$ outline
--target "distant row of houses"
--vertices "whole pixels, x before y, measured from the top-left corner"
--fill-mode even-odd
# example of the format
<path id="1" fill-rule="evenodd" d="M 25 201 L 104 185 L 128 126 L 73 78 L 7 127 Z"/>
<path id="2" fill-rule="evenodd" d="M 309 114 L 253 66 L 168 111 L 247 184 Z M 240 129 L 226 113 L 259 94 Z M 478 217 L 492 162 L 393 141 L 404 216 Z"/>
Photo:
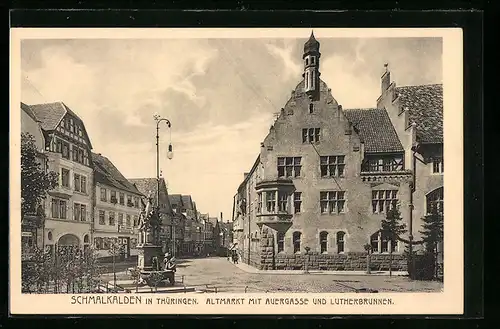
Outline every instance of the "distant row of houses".
<path id="1" fill-rule="evenodd" d="M 21 132 L 33 135 L 38 151 L 38 159 L 44 171 L 58 172 L 58 185 L 49 192 L 36 214 L 22 218 L 22 249 L 24 256 L 36 247 L 45 249 L 52 252 L 58 248 L 71 247 L 89 248 L 93 246 L 101 257 L 110 256 L 109 249 L 114 241 L 122 246 L 122 257 L 127 258 L 136 255 L 139 215 L 146 202 L 146 196 L 151 193 L 155 205 L 159 204 L 162 221 L 161 239 L 164 251 L 180 256 L 204 255 L 213 253 L 223 245 L 228 230 L 223 227 L 228 224 L 221 225 L 222 217 L 212 217 L 199 211 L 191 195 L 169 194 L 164 179 L 148 178 L 127 179 L 107 157 L 99 153 L 92 152 L 92 145 L 83 121 L 78 115 L 62 102 L 32 105 L 21 104 Z"/>

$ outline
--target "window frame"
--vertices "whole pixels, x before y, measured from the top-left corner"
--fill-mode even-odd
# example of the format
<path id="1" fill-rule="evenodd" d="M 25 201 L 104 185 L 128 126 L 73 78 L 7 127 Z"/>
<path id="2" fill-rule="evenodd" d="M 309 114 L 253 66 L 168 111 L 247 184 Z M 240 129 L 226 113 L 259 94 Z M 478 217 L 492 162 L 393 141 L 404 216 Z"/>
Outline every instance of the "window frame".
<path id="1" fill-rule="evenodd" d="M 338 231 L 336 234 L 336 238 L 337 252 L 338 254 L 342 254 L 345 253 L 345 240 L 346 232 L 342 231 Z"/>
<path id="2" fill-rule="evenodd" d="M 444 156 L 435 156 L 431 158 L 431 173 L 434 175 L 440 175 L 444 174 Z"/>
<path id="3" fill-rule="evenodd" d="M 301 253 L 301 242 L 302 232 L 298 231 L 294 231 L 292 235 L 293 253 L 296 254 Z M 297 249 L 297 245 L 298 243 L 298 247 Z M 297 237 L 299 238 L 296 238 Z"/>
<path id="4" fill-rule="evenodd" d="M 346 162 L 345 160 L 346 156 L 344 155 L 330 155 L 328 156 L 320 156 L 320 174 L 321 178 L 330 178 L 334 177 L 339 178 L 345 178 Z"/>
<path id="5" fill-rule="evenodd" d="M 320 249 L 320 253 L 323 254 L 329 253 L 328 252 L 328 240 L 329 232 L 325 231 L 321 231 L 319 234 Z"/>
<path id="6" fill-rule="evenodd" d="M 399 190 L 395 189 L 391 189 L 383 190 L 376 189 L 371 191 L 372 195 L 372 214 L 386 214 L 388 210 L 395 208 L 399 202 Z M 382 195 L 379 193 L 383 193 L 383 198 L 379 197 Z M 388 193 L 390 193 L 390 198 L 387 197 Z"/>
<path id="7" fill-rule="evenodd" d="M 302 209 L 302 192 L 295 191 L 294 193 L 293 191 L 293 208 L 294 214 L 301 213 Z"/>
<path id="8" fill-rule="evenodd" d="M 61 186 L 65 188 L 71 188 L 70 181 L 71 171 L 68 169 L 63 167 L 62 169 L 61 167 Z M 65 178 L 66 176 L 66 181 L 67 183 L 65 185 Z M 67 174 L 68 175 L 64 175 L 65 171 Z"/>
<path id="9" fill-rule="evenodd" d="M 277 169 L 279 178 L 297 178 L 301 177 L 302 171 L 302 157 L 293 156 L 278 156 L 277 159 Z"/>
<path id="10" fill-rule="evenodd" d="M 346 191 L 328 190 L 330 191 L 320 191 L 320 211 L 322 215 L 335 215 L 342 214 L 346 212 L 346 206 L 347 202 Z"/>
<path id="11" fill-rule="evenodd" d="M 277 247 L 277 252 L 280 253 L 284 253 L 285 251 L 285 233 L 281 232 L 278 231 L 276 235 Z"/>

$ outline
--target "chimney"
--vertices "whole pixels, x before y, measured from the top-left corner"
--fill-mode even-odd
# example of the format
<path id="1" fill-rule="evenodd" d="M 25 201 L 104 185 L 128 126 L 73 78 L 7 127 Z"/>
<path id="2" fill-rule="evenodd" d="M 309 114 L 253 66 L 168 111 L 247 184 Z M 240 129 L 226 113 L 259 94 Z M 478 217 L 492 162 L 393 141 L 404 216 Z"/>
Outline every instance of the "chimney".
<path id="1" fill-rule="evenodd" d="M 385 71 L 381 78 L 381 94 L 385 94 L 383 93 L 389 88 L 391 81 L 390 76 L 390 72 L 388 69 L 388 63 L 386 63 L 385 65 L 384 63 Z"/>
<path id="2" fill-rule="evenodd" d="M 220 218 L 221 224 L 223 221 L 223 214 L 224 213 L 220 212 Z"/>

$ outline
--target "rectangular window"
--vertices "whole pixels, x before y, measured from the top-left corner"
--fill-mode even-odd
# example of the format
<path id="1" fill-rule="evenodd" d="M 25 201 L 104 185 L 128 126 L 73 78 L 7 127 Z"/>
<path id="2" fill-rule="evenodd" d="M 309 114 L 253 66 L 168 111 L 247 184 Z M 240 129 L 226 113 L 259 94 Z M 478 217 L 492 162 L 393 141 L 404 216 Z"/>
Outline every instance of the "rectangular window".
<path id="1" fill-rule="evenodd" d="M 301 174 L 301 157 L 278 157 L 278 176 L 281 177 L 288 177 L 286 178 L 295 177 L 299 177 Z"/>
<path id="2" fill-rule="evenodd" d="M 434 157 L 432 160 L 432 172 L 435 173 L 440 173 L 438 174 L 444 173 L 444 161 L 443 157 Z"/>
<path id="3" fill-rule="evenodd" d="M 68 188 L 70 187 L 70 171 L 64 168 L 62 168 L 61 171 L 61 178 L 62 186 Z"/>
<path id="4" fill-rule="evenodd" d="M 301 211 L 301 205 L 302 201 L 301 198 L 302 192 L 294 192 L 293 197 L 294 195 L 294 213 L 300 213 Z"/>
<path id="5" fill-rule="evenodd" d="M 274 213 L 276 209 L 276 192 L 274 191 L 270 191 L 266 192 L 266 208 L 268 213 Z"/>
<path id="6" fill-rule="evenodd" d="M 288 196 L 285 192 L 279 192 L 278 194 L 278 198 L 279 202 L 278 203 L 279 211 L 282 212 L 287 212 Z"/>
<path id="7" fill-rule="evenodd" d="M 99 224 L 101 225 L 105 225 L 105 211 L 99 210 Z"/>
<path id="8" fill-rule="evenodd" d="M 302 142 L 305 143 L 316 143 L 320 142 L 320 128 L 303 128 L 302 131 Z"/>
<path id="9" fill-rule="evenodd" d="M 80 212 L 81 210 L 81 205 L 77 203 L 74 203 L 74 220 L 76 221 L 80 221 L 81 216 Z"/>
<path id="10" fill-rule="evenodd" d="M 345 156 L 320 156 L 320 169 L 322 177 L 344 177 L 345 161 Z"/>
<path id="11" fill-rule="evenodd" d="M 78 157 L 78 151 L 77 147 L 73 145 L 71 150 L 72 158 L 73 161 L 77 161 Z"/>
<path id="12" fill-rule="evenodd" d="M 138 217 L 139 216 L 135 215 L 133 217 L 133 225 L 135 228 L 138 224 Z"/>
<path id="13" fill-rule="evenodd" d="M 52 199 L 51 210 L 52 214 L 52 218 L 59 218 L 59 200 L 57 199 Z"/>
<path id="14" fill-rule="evenodd" d="M 320 193 L 320 203 L 321 213 L 331 214 L 336 213 L 343 213 L 345 209 L 345 191 L 325 191 Z"/>
<path id="15" fill-rule="evenodd" d="M 293 235 L 293 241 L 294 253 L 296 253 L 300 252 L 301 244 L 301 233 L 299 232 L 294 232 Z"/>
<path id="16" fill-rule="evenodd" d="M 126 216 L 126 226 L 129 227 L 131 226 L 131 217 L 128 213 Z"/>
<path id="17" fill-rule="evenodd" d="M 133 201 L 133 197 L 129 195 L 127 195 L 127 204 L 129 207 L 133 207 L 134 205 Z"/>
<path id="18" fill-rule="evenodd" d="M 372 192 L 372 213 L 383 213 L 390 209 L 391 209 L 397 206 L 398 199 L 397 190 L 376 190 Z"/>
<path id="19" fill-rule="evenodd" d="M 278 253 L 284 251 L 284 248 L 285 234 L 281 232 L 278 232 L 277 235 L 277 249 Z"/>
<path id="20" fill-rule="evenodd" d="M 87 191 L 87 184 L 86 177 L 84 176 L 80 176 L 81 184 L 80 192 L 85 193 L 86 195 Z"/>
<path id="21" fill-rule="evenodd" d="M 134 203 L 136 208 L 139 208 L 139 198 L 137 197 L 134 198 Z"/>
<path id="22" fill-rule="evenodd" d="M 65 142 L 62 142 L 62 157 L 68 159 L 68 160 L 70 159 L 69 144 Z"/>
<path id="23" fill-rule="evenodd" d="M 115 213 L 110 211 L 109 214 L 108 222 L 110 226 L 115 226 Z"/>
<path id="24" fill-rule="evenodd" d="M 87 219 L 87 209 L 86 205 L 81 205 L 80 220 L 82 221 L 86 221 Z"/>
<path id="25" fill-rule="evenodd" d="M 262 211 L 262 193 L 257 193 L 258 200 L 257 207 L 257 213 L 261 213 Z"/>
<path id="26" fill-rule="evenodd" d="M 117 203 L 116 191 L 112 190 L 110 193 L 110 201 L 113 203 Z"/>
<path id="27" fill-rule="evenodd" d="M 106 202 L 107 200 L 107 191 L 106 189 L 101 187 L 100 190 L 100 200 Z"/>
<path id="28" fill-rule="evenodd" d="M 75 173 L 74 176 L 74 190 L 76 191 L 80 191 L 81 189 L 81 184 L 80 175 L 79 175 Z"/>
<path id="29" fill-rule="evenodd" d="M 82 164 L 84 164 L 84 151 L 82 149 L 78 149 L 78 159 L 77 161 Z"/>
<path id="30" fill-rule="evenodd" d="M 119 213 L 118 216 L 118 224 L 119 226 L 123 226 L 123 213 Z"/>
<path id="31" fill-rule="evenodd" d="M 119 201 L 120 205 L 124 205 L 124 200 L 125 198 L 124 193 L 120 193 L 119 196 L 120 200 Z"/>
<path id="32" fill-rule="evenodd" d="M 328 233 L 326 232 L 321 232 L 320 235 L 320 251 L 321 253 L 325 253 L 327 252 L 328 240 Z"/>
<path id="33" fill-rule="evenodd" d="M 367 158 L 363 164 L 362 171 L 377 172 L 382 172 L 399 171 L 404 170 L 404 164 L 403 157 L 399 155 L 390 155 L 392 156 L 376 157 L 371 157 Z"/>
<path id="34" fill-rule="evenodd" d="M 63 200 L 60 200 L 59 203 L 59 211 L 60 219 L 67 219 L 67 202 Z"/>

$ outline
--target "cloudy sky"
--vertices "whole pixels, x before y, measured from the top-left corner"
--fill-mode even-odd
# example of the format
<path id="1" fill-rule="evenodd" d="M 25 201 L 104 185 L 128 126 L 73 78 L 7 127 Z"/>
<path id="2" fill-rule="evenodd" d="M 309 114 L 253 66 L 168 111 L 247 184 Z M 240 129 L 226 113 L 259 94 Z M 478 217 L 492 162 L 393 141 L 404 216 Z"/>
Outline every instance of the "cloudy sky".
<path id="1" fill-rule="evenodd" d="M 21 98 L 27 105 L 61 100 L 83 119 L 96 153 L 101 153 L 109 158 L 127 178 L 155 177 L 155 124 L 152 116 L 157 113 L 173 122 L 171 132 L 163 125 L 161 133 L 161 170 L 168 183 L 169 193 L 192 194 L 200 211 L 215 216 L 223 211 L 225 220 L 230 219 L 232 208 L 232 199 L 245 171 L 250 169 L 273 120 L 273 116 L 286 102 L 292 90 L 301 79 L 303 45 L 309 34 L 300 39 L 113 39 L 23 40 L 21 44 L 22 63 Z M 329 86 L 335 99 L 345 108 L 374 107 L 380 92 L 380 79 L 384 63 L 388 62 L 393 79 L 399 85 L 442 83 L 442 42 L 440 38 L 382 38 L 374 39 L 317 37 L 321 44 L 321 77 Z M 166 157 L 166 148 L 170 140 L 174 146 L 174 158 L 170 162 Z"/>

